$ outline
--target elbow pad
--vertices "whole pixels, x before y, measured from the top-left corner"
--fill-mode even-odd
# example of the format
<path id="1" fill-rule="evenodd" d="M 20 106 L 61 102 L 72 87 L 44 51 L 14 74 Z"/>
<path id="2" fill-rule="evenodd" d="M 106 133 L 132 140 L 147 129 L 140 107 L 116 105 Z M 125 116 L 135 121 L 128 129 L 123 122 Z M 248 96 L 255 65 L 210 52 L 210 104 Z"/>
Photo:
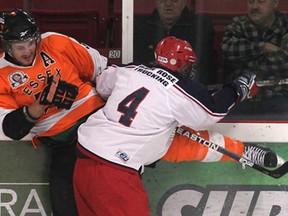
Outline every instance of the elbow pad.
<path id="1" fill-rule="evenodd" d="M 26 136 L 30 131 L 34 125 L 34 122 L 37 120 L 30 117 L 26 107 L 21 107 L 7 114 L 4 118 L 2 125 L 3 131 L 6 136 L 14 140 L 19 140 Z"/>

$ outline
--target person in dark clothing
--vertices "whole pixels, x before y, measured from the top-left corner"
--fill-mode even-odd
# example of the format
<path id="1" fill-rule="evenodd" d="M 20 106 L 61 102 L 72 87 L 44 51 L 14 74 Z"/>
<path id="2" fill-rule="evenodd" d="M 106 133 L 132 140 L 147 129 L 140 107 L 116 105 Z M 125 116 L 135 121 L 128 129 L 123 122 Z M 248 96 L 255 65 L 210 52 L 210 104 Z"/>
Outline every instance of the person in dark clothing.
<path id="1" fill-rule="evenodd" d="M 151 63 L 154 59 L 154 50 L 159 41 L 168 36 L 174 36 L 180 39 L 188 41 L 193 47 L 198 59 L 198 72 L 196 75 L 195 79 L 205 85 L 212 84 L 217 82 L 217 69 L 215 52 L 213 47 L 215 31 L 211 21 L 209 17 L 192 13 L 186 6 L 186 0 L 155 0 L 155 9 L 151 15 L 135 17 L 134 24 L 134 62 L 147 63 Z"/>
<path id="2" fill-rule="evenodd" d="M 261 80 L 276 79 L 284 79 L 288 77 L 288 16 L 278 9 L 279 0 L 269 0 L 265 1 L 248 1 L 247 14 L 245 15 L 234 17 L 233 22 L 227 26 L 226 26 L 221 46 L 222 53 L 227 67 L 227 83 L 244 72 L 250 71 L 257 73 L 257 78 Z"/>
<path id="3" fill-rule="evenodd" d="M 224 71 L 225 81 L 229 82 L 243 73 L 249 71 L 257 74 L 257 81 L 270 80 L 271 82 L 288 78 L 288 16 L 279 10 L 279 0 L 272 0 L 258 1 L 254 0 L 252 1 L 247 1 L 247 14 L 239 16 L 233 18 L 233 22 L 226 26 L 221 45 L 221 49 L 224 62 Z M 286 85 L 273 85 L 260 88 L 259 92 L 252 100 L 248 100 L 236 109 L 230 113 L 235 117 L 241 118 L 249 116 L 249 120 L 266 120 L 287 119 L 287 108 L 288 104 L 285 102 L 288 95 L 288 91 Z"/>

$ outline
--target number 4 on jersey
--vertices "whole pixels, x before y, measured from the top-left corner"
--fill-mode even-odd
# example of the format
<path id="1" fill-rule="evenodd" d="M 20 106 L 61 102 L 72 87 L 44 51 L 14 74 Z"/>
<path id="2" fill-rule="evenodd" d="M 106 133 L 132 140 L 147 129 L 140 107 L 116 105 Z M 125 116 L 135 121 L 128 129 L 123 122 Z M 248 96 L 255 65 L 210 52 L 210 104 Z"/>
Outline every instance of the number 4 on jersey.
<path id="1" fill-rule="evenodd" d="M 119 103 L 117 112 L 118 111 L 122 114 L 118 122 L 128 127 L 132 124 L 132 122 L 137 114 L 138 112 L 136 111 L 141 102 L 142 102 L 149 92 L 150 91 L 143 87 L 135 91 L 129 95 Z"/>

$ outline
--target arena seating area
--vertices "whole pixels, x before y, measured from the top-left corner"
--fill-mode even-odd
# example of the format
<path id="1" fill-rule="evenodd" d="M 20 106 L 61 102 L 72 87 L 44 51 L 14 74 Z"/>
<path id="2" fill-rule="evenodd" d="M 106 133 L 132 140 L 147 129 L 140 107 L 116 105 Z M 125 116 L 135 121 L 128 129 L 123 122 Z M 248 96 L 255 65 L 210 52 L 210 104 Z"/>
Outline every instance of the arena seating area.
<path id="1" fill-rule="evenodd" d="M 104 54 L 108 54 L 110 62 L 115 63 L 121 63 L 121 52 L 122 30 L 122 0 L 60 0 L 11 0 L 0 2 L 0 12 L 12 11 L 17 7 L 22 8 L 29 12 L 35 19 L 41 31 L 41 32 L 54 31 L 66 34 L 78 40 L 98 49 Z M 211 17 L 216 32 L 214 45 L 217 55 L 219 76 L 222 72 L 222 61 L 220 51 L 220 45 L 225 26 L 232 22 L 232 17 L 246 13 L 247 0 L 188 0 L 187 3 L 188 8 L 198 14 L 205 14 Z M 154 7 L 154 0 L 134 0 L 134 12 L 135 16 L 141 16 L 152 13 Z M 284 1 L 280 1 L 280 10 L 284 11 L 288 13 L 288 4 L 284 4 Z M 114 51 L 110 57 L 109 49 Z M 115 50 L 117 54 L 115 58 Z"/>

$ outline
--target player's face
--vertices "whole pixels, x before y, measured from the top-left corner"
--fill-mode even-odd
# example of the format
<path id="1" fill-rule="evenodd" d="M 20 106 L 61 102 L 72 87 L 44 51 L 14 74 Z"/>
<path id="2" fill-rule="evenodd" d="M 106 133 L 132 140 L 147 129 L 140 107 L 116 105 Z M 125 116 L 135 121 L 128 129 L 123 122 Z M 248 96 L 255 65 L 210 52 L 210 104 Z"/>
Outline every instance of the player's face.
<path id="1" fill-rule="evenodd" d="M 186 0 L 155 0 L 155 5 L 163 22 L 170 23 L 174 23 L 178 20 L 181 15 L 182 11 L 186 4 Z"/>
<path id="2" fill-rule="evenodd" d="M 253 22 L 258 25 L 269 26 L 272 24 L 275 18 L 275 10 L 277 9 L 278 5 L 278 0 L 248 0 L 248 15 Z"/>
<path id="3" fill-rule="evenodd" d="M 31 38 L 25 41 L 13 42 L 12 41 L 11 48 L 11 53 L 12 57 L 16 59 L 19 64 L 23 66 L 28 66 L 32 65 L 33 62 L 35 57 L 37 44 L 35 38 Z"/>

